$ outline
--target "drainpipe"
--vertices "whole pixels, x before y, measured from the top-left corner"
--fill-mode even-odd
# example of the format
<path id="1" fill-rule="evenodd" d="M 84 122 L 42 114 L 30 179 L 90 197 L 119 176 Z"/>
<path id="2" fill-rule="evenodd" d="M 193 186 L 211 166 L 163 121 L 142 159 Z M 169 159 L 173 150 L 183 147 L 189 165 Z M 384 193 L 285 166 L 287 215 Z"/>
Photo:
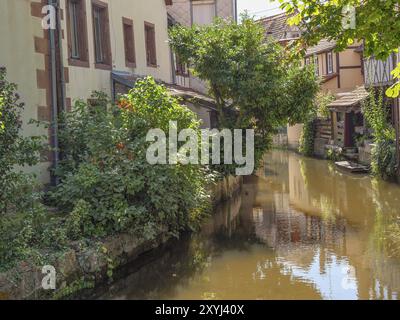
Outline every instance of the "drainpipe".
<path id="1" fill-rule="evenodd" d="M 56 45 L 56 30 L 52 29 L 49 29 L 50 60 L 50 71 L 51 93 L 51 108 L 52 112 L 51 121 L 51 145 L 53 149 L 53 157 L 52 162 L 53 170 L 58 167 L 59 159 L 59 151 L 58 128 L 58 109 L 57 86 L 57 68 Z M 58 179 L 52 173 L 51 181 L 52 185 L 58 185 Z M 48 4 L 55 7 L 57 6 L 56 0 L 48 0 Z M 57 28 L 59 26 L 56 24 Z"/>
<path id="2" fill-rule="evenodd" d="M 62 36 L 61 15 L 61 11 L 60 4 L 59 0 L 53 0 L 56 1 L 57 9 L 57 13 L 56 17 L 57 21 L 56 23 L 57 27 L 58 47 L 58 56 L 59 58 L 58 65 L 60 77 L 59 81 L 60 83 L 60 96 L 59 107 L 60 107 L 59 111 L 64 112 L 66 111 L 66 86 L 64 68 L 63 55 Z"/>
<path id="3" fill-rule="evenodd" d="M 236 22 L 238 22 L 238 17 L 237 4 L 237 0 L 232 0 L 233 2 L 233 13 L 235 21 Z"/>

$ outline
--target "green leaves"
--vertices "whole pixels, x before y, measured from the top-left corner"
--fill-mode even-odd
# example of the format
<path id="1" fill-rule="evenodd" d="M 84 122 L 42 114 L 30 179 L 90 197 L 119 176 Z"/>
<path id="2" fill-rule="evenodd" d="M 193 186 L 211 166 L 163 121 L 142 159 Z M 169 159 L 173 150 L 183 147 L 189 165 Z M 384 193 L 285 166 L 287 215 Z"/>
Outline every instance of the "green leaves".
<path id="1" fill-rule="evenodd" d="M 164 86 L 156 84 L 153 78 L 149 77 L 138 81 L 130 93 L 120 98 L 117 105 L 109 105 L 107 109 L 99 105 L 88 107 L 84 102 L 79 102 L 71 113 L 65 115 L 65 121 L 60 133 L 60 137 L 65 157 L 60 170 L 61 184 L 52 196 L 56 205 L 67 214 L 68 235 L 74 239 L 81 237 L 103 236 L 119 232 L 130 232 L 148 240 L 157 235 L 158 231 L 166 226 L 171 233 L 177 234 L 182 230 L 191 228 L 200 214 L 192 215 L 197 209 L 202 208 L 207 198 L 206 186 L 209 180 L 200 166 L 162 165 L 150 165 L 146 159 L 147 142 L 146 136 L 149 129 L 159 128 L 168 133 L 169 120 L 177 121 L 179 130 L 185 128 L 199 129 L 199 123 L 195 114 L 170 95 Z"/>
<path id="2" fill-rule="evenodd" d="M 395 131 L 387 121 L 389 109 L 384 100 L 382 91 L 380 91 L 378 96 L 375 96 L 373 90 L 367 100 L 363 103 L 362 108 L 366 121 L 372 130 L 372 134 L 375 146 L 373 147 L 371 165 L 373 174 L 374 174 L 385 179 L 393 179 L 396 175 L 396 159 L 395 136 Z"/>
<path id="3" fill-rule="evenodd" d="M 302 122 L 313 106 L 313 100 L 318 90 L 318 84 L 314 72 L 310 69 L 302 69 L 298 62 L 288 60 L 282 46 L 276 43 L 266 41 L 263 27 L 248 17 L 243 15 L 241 24 L 231 21 L 216 19 L 213 24 L 206 26 L 195 26 L 188 28 L 181 26 L 173 28 L 170 32 L 170 44 L 182 62 L 188 63 L 198 77 L 208 83 L 210 95 L 215 99 L 219 113 L 220 127 L 231 128 L 255 129 L 257 152 L 260 157 L 265 151 L 271 134 L 275 132 L 277 128 L 288 123 Z M 223 170 L 228 168 L 218 168 Z"/>
<path id="4" fill-rule="evenodd" d="M 306 46 L 311 46 L 316 44 L 322 39 L 333 39 L 337 41 L 337 49 L 342 50 L 355 42 L 363 40 L 364 46 L 364 56 L 369 57 L 373 56 L 378 59 L 385 60 L 393 53 L 397 52 L 400 45 L 400 19 L 398 7 L 400 3 L 398 0 L 311 0 L 279 0 L 282 8 L 289 14 L 297 14 L 290 20 L 294 23 L 301 26 L 303 30 L 302 39 L 302 43 Z M 355 25 L 350 28 L 345 27 L 349 18 L 344 15 L 349 6 L 355 9 Z M 388 96 L 393 98 L 398 96 L 400 92 L 400 83 L 398 82 L 387 91 Z M 394 71 L 394 79 L 399 79 L 398 75 L 400 71 Z"/>
<path id="5" fill-rule="evenodd" d="M 22 123 L 20 116 L 25 104 L 19 102 L 19 96 L 16 92 L 16 85 L 8 82 L 6 78 L 6 72 L 5 68 L 0 68 L 0 178 L 0 214 L 14 213 L 20 213 L 24 212 L 26 208 L 31 207 L 37 200 L 38 194 L 35 190 L 35 181 L 34 176 L 15 171 L 15 166 L 22 166 L 26 165 L 31 166 L 39 163 L 39 153 L 43 148 L 43 137 L 23 137 L 21 131 Z"/>
<path id="6" fill-rule="evenodd" d="M 395 98 L 399 96 L 400 92 L 400 62 L 397 66 L 391 73 L 392 74 L 394 79 L 397 80 L 391 87 L 387 89 L 386 94 L 388 97 Z"/>

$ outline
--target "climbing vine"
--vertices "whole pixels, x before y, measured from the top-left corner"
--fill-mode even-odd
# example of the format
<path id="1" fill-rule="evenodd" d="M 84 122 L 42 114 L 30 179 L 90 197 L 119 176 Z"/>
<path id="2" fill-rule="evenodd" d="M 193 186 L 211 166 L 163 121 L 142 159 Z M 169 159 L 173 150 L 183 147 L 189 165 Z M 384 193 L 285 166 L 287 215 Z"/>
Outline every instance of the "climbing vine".
<path id="1" fill-rule="evenodd" d="M 389 108 L 384 99 L 383 91 L 381 90 L 376 94 L 372 91 L 367 99 L 362 103 L 362 109 L 366 120 L 372 131 L 372 136 L 374 144 L 372 151 L 371 167 L 373 175 L 389 180 L 393 179 L 396 175 L 396 157 L 395 136 L 395 132 L 389 121 Z"/>
<path id="2" fill-rule="evenodd" d="M 315 124 L 315 120 L 313 119 L 308 120 L 303 126 L 303 129 L 300 138 L 299 152 L 304 155 L 307 156 L 312 156 L 314 153 L 314 142 Z"/>
<path id="3" fill-rule="evenodd" d="M 334 95 L 320 91 L 316 95 L 313 104 L 313 108 L 310 109 L 309 114 L 305 123 L 304 123 L 302 132 L 300 137 L 299 152 L 306 156 L 314 156 L 314 145 L 316 125 L 316 119 L 325 119 L 329 118 L 330 114 L 328 106 L 329 103 L 334 100 Z"/>

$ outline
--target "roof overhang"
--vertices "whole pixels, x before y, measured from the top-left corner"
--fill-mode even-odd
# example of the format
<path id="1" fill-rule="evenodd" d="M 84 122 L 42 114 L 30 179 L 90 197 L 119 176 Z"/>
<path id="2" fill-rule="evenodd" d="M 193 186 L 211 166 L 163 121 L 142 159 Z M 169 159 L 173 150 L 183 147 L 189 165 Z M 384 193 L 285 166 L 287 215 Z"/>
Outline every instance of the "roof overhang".
<path id="1" fill-rule="evenodd" d="M 367 98 L 369 94 L 362 85 L 351 92 L 344 93 L 338 94 L 338 98 L 334 101 L 329 104 L 328 103 L 328 107 L 331 111 L 348 112 L 354 111 L 358 113 L 361 109 L 361 103 Z"/>
<path id="2" fill-rule="evenodd" d="M 211 98 L 202 94 L 192 90 L 192 89 L 170 84 L 160 81 L 156 81 L 156 82 L 165 86 L 169 91 L 172 96 L 177 97 L 183 100 L 184 102 L 196 104 L 214 111 L 217 111 L 215 101 Z M 133 88 L 137 80 L 142 79 L 145 77 L 127 72 L 119 71 L 111 71 L 111 79 L 113 83 L 118 83 L 130 89 Z M 112 95 L 116 98 L 114 94 Z"/>

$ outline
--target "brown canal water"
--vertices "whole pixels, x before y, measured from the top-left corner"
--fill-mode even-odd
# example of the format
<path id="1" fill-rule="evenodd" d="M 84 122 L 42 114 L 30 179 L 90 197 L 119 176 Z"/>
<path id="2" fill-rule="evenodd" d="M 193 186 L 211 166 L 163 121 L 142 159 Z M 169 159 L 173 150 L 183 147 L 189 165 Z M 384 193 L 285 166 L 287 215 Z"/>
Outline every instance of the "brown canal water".
<path id="1" fill-rule="evenodd" d="M 247 177 L 240 193 L 230 201 L 219 206 L 199 234 L 187 235 L 178 241 L 173 241 L 162 248 L 142 257 L 143 264 L 132 266 L 125 271 L 124 276 L 98 293 L 97 298 L 104 299 L 398 299 L 400 292 L 400 260 L 392 256 L 387 245 L 387 231 L 392 223 L 400 217 L 400 186 L 393 184 L 372 181 L 368 176 L 352 175 L 338 171 L 334 166 L 325 161 L 305 158 L 290 152 L 274 151 L 265 156 L 265 164 L 256 176 Z"/>

